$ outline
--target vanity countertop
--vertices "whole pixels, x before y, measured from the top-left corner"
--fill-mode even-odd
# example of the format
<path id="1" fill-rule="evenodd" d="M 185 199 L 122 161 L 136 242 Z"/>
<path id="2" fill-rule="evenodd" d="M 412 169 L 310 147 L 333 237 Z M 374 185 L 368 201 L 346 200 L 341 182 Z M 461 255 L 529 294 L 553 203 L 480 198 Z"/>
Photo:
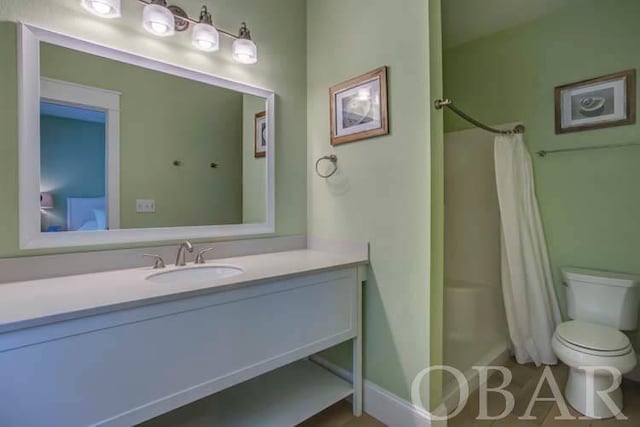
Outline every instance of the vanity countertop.
<path id="1" fill-rule="evenodd" d="M 365 264 L 369 261 L 358 253 L 344 253 L 338 254 L 322 251 L 306 249 L 208 261 L 207 265 L 236 266 L 245 270 L 242 274 L 232 277 L 215 279 L 208 285 L 160 284 L 150 282 L 145 278 L 158 271 L 147 268 L 129 269 L 10 283 L 0 284 L 0 334 L 26 328 L 125 309 L 218 292 L 261 282 L 266 280 L 283 278 Z M 178 267 L 170 266 L 161 271 L 170 271 Z"/>

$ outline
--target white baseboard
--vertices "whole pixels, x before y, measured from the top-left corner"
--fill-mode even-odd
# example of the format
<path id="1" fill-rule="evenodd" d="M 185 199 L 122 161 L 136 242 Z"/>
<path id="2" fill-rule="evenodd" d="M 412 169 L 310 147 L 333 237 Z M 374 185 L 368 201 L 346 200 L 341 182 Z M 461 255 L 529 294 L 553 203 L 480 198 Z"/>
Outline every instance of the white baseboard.
<path id="1" fill-rule="evenodd" d="M 481 359 L 473 364 L 473 366 L 503 366 L 509 358 L 510 352 L 506 342 L 495 347 Z M 459 389 L 456 387 L 455 389 L 447 391 L 445 389 L 445 394 L 443 398 L 443 404 L 448 413 L 457 406 L 459 401 Z M 472 368 L 463 373 L 468 383 L 469 389 L 469 393 L 472 393 L 480 387 L 478 371 Z"/>
<path id="2" fill-rule="evenodd" d="M 384 424 L 390 427 L 430 427 L 436 425 L 432 421 L 429 412 L 422 409 L 369 381 L 365 379 L 364 384 L 364 411 Z M 315 355 L 309 359 L 322 366 L 336 375 L 348 381 L 352 381 L 352 373 L 340 367 L 319 356 Z"/>

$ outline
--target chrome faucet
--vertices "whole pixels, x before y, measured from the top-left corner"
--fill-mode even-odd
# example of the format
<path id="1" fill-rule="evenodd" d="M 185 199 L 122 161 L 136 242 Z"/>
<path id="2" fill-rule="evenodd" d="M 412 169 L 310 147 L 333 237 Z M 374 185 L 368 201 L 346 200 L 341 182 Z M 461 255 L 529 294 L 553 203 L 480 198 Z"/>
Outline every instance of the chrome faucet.
<path id="1" fill-rule="evenodd" d="M 177 267 L 181 267 L 186 266 L 186 252 L 187 250 L 190 254 L 194 251 L 192 244 L 188 241 L 183 242 L 185 243 L 180 244 L 177 255 L 175 264 Z"/>

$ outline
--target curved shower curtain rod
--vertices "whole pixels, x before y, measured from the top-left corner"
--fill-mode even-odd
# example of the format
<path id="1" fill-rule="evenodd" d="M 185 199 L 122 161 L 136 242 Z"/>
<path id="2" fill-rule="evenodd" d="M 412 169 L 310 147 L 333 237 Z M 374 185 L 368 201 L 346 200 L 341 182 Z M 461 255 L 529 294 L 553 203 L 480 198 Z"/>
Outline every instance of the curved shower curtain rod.
<path id="1" fill-rule="evenodd" d="M 521 134 L 525 134 L 525 127 L 522 125 L 517 125 L 514 129 L 510 130 L 503 130 L 494 128 L 486 125 L 468 115 L 461 110 L 456 107 L 451 99 L 439 99 L 435 101 L 435 108 L 439 110 L 447 107 L 463 119 L 477 127 L 496 134 L 506 135 Z"/>

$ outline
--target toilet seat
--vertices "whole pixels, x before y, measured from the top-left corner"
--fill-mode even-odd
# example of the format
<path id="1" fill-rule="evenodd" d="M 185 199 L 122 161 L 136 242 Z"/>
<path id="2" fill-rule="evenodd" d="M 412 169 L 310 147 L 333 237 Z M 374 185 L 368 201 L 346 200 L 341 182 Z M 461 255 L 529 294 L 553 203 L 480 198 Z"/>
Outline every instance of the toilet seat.
<path id="1" fill-rule="evenodd" d="M 567 347 L 580 353 L 603 357 L 613 357 L 626 355 L 633 350 L 631 343 L 628 337 L 619 330 L 601 325 L 580 321 L 571 321 L 559 325 L 555 333 L 555 338 L 562 344 Z"/>

